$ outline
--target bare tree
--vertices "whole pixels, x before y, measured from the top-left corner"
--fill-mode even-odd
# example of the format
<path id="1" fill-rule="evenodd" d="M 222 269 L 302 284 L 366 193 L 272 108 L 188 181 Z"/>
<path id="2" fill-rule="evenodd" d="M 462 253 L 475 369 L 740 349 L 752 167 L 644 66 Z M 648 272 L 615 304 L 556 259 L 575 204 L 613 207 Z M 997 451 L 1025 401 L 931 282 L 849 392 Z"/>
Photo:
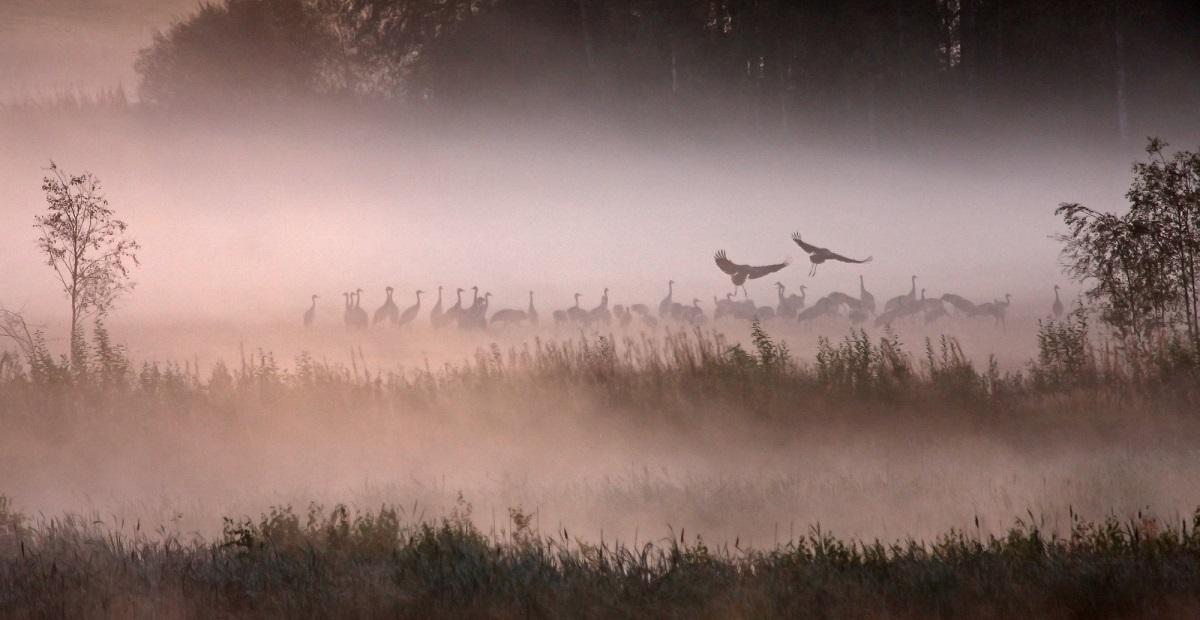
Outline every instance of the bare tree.
<path id="1" fill-rule="evenodd" d="M 71 304 L 71 359 L 73 364 L 81 363 L 84 352 L 83 338 L 80 332 L 83 320 L 90 316 L 102 316 L 110 310 L 118 297 L 134 288 L 129 272 L 130 266 L 138 264 L 136 253 L 140 246 L 136 241 L 125 237 L 126 223 L 114 217 L 114 212 L 100 191 L 100 182 L 89 172 L 80 175 L 67 175 L 51 162 L 48 176 L 44 177 L 42 186 L 47 202 L 47 213 L 35 216 L 35 227 L 41 232 L 37 243 L 57 277 Z"/>

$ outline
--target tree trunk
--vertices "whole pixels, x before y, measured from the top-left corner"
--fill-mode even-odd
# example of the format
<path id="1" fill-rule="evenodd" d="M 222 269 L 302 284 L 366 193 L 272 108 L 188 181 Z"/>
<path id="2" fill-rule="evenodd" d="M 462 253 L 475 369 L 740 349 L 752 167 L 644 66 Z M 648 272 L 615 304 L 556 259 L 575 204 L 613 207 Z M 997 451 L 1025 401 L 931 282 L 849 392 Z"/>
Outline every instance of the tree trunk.
<path id="1" fill-rule="evenodd" d="M 965 91 L 967 111 L 973 122 L 977 98 L 977 70 L 979 63 L 978 32 L 978 18 L 976 0 L 960 0 L 959 37 L 961 67 Z"/>
<path id="2" fill-rule="evenodd" d="M 1119 140 L 1122 147 L 1128 144 L 1128 117 L 1126 93 L 1126 64 L 1124 50 L 1123 39 L 1120 29 L 1119 22 L 1113 28 L 1115 60 L 1115 99 L 1118 135 Z"/>
<path id="3" fill-rule="evenodd" d="M 82 334 L 80 334 L 78 310 L 78 303 L 77 295 L 72 292 L 71 299 L 71 318 L 69 342 L 69 346 L 70 360 L 72 369 L 78 372 L 81 368 L 83 361 L 83 347 Z"/>
<path id="4" fill-rule="evenodd" d="M 1003 25 L 1004 13 L 1002 0 L 996 0 L 995 7 L 995 57 L 994 78 L 996 82 L 996 88 L 1002 88 L 1004 72 L 1004 54 L 1005 50 L 1004 46 Z"/>
<path id="5" fill-rule="evenodd" d="M 673 40 L 671 44 L 670 59 L 671 91 L 672 95 L 676 95 L 678 88 L 677 59 L 677 54 Z"/>
<path id="6" fill-rule="evenodd" d="M 586 5 L 587 0 L 578 0 L 582 39 L 586 65 L 589 72 L 593 69 L 594 58 L 592 37 L 591 32 Z"/>

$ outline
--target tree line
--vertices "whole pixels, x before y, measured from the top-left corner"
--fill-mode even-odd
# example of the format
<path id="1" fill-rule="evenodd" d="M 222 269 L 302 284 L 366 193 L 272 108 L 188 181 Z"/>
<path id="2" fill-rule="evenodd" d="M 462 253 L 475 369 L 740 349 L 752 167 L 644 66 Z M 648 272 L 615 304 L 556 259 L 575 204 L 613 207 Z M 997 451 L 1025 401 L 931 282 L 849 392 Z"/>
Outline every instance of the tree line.
<path id="1" fill-rule="evenodd" d="M 175 107 L 321 96 L 381 99 L 401 105 L 525 108 L 540 101 L 571 102 L 711 120 L 744 121 L 778 131 L 833 125 L 858 127 L 874 135 L 913 132 L 955 121 L 967 126 L 991 117 L 1027 115 L 1032 108 L 1074 117 L 1125 142 L 1148 114 L 1194 119 L 1200 99 L 1200 4 L 1170 0 L 1062 0 L 848 0 L 832 4 L 760 0 L 223 0 L 205 5 L 158 34 L 136 61 L 142 101 Z"/>

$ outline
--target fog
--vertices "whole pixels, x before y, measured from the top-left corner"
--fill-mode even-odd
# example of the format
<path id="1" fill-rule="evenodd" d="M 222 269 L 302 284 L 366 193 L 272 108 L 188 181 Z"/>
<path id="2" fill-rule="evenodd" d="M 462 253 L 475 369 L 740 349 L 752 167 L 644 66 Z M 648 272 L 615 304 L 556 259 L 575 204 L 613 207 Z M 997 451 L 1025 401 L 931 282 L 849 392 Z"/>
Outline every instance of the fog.
<path id="1" fill-rule="evenodd" d="M 574 291 L 592 306 L 609 286 L 615 303 L 660 300 L 668 278 L 677 280 L 683 297 L 707 300 L 729 288 L 710 257 L 719 248 L 743 264 L 796 260 L 779 278 L 791 288 L 805 282 L 816 293 L 853 289 L 860 272 L 878 297 L 907 292 L 909 274 L 917 274 L 931 295 L 950 291 L 987 300 L 1012 292 L 1016 305 L 1042 311 L 1053 283 L 1066 284 L 1056 264 L 1054 207 L 1063 200 L 1119 211 L 1135 149 L 1101 148 L 1093 136 L 1001 126 L 977 136 L 930 135 L 884 146 L 823 136 L 781 143 L 742 133 L 629 126 L 566 107 L 532 120 L 479 113 L 428 120 L 323 109 L 248 111 L 188 119 L 11 119 L 1 124 L 0 181 L 4 189 L 0 226 L 3 302 L 49 321 L 63 316 L 63 303 L 33 247 L 32 216 L 43 204 L 39 183 L 51 159 L 70 172 L 91 171 L 103 182 L 108 198 L 143 246 L 137 293 L 123 302 L 119 316 L 132 319 L 197 317 L 291 322 L 315 292 L 335 319 L 339 292 L 364 287 L 364 306 L 381 302 L 383 286 L 395 286 L 404 300 L 412 290 L 477 285 L 494 294 L 493 307 L 521 306 L 532 288 L 546 309 L 570 306 Z M 194 9 L 191 2 L 56 2 L 6 2 L 1 51 L 10 101 L 72 87 L 84 91 L 121 84 L 135 92 L 131 61 L 153 32 Z M 874 255 L 868 266 L 826 265 L 810 281 L 803 254 L 787 237 L 797 229 L 814 242 L 851 255 Z M 760 303 L 775 293 L 769 280 L 751 288 Z"/>
<path id="2" fill-rule="evenodd" d="M 60 425 L 26 422 L 0 436 L 0 485 L 24 512 L 49 516 L 76 512 L 123 531 L 164 529 L 185 537 L 218 535 L 222 516 L 256 517 L 270 506 L 291 505 L 302 513 L 311 502 L 372 511 L 385 504 L 403 507 L 407 519 L 448 517 L 461 498 L 471 505 L 476 523 L 485 531 L 509 530 L 509 507 L 538 515 L 537 529 L 548 536 L 564 528 L 581 540 L 655 541 L 686 531 L 719 545 L 738 541 L 761 548 L 802 536 L 815 524 L 840 536 L 891 539 L 935 537 L 952 527 L 983 534 L 1000 533 L 1031 514 L 1050 531 L 1067 532 L 1070 510 L 1089 518 L 1145 512 L 1174 523 L 1187 517 L 1200 500 L 1196 477 L 1195 421 L 1130 402 L 1117 409 L 1098 403 L 1092 410 L 1046 408 L 1037 418 L 980 417 L 960 409 L 916 410 L 888 406 L 800 410 L 789 425 L 761 422 L 745 409 L 696 408 L 685 420 L 664 419 L 651 410 L 615 409 L 583 397 L 543 392 L 518 399 L 502 396 L 445 403 L 436 410 L 381 414 L 346 408 L 327 410 L 318 404 L 268 409 L 240 416 L 155 415 L 126 410 Z"/>
<path id="3" fill-rule="evenodd" d="M 1120 211 L 1137 145 L 1114 148 L 1086 134 L 1015 124 L 961 136 L 951 132 L 882 142 L 817 135 L 786 140 L 758 133 L 628 122 L 565 105 L 543 115 L 479 111 L 435 115 L 301 104 L 236 112 L 62 115 L 0 108 L 0 303 L 46 328 L 54 351 L 64 352 L 68 305 L 36 246 L 33 218 L 45 205 L 40 183 L 51 160 L 70 173 L 91 171 L 141 247 L 134 291 L 120 301 L 109 320 L 115 340 L 127 344 L 134 361 L 196 361 L 202 369 L 260 347 L 287 360 L 304 350 L 344 363 L 351 347 L 363 347 L 373 368 L 389 369 L 464 358 L 491 341 L 514 346 L 539 335 L 529 331 L 439 335 L 424 326 L 440 285 L 450 306 L 455 287 L 492 292 L 491 308 L 524 308 L 532 289 L 543 321 L 581 292 L 583 307 L 594 307 L 607 287 L 613 304 L 658 303 L 673 278 L 678 302 L 698 298 L 711 316 L 713 299 L 734 289 L 711 259 L 718 248 L 740 263 L 794 262 L 777 275 L 747 284 L 758 304 L 775 304 L 774 282 L 809 287 L 810 301 L 836 289 L 857 295 L 859 275 L 880 301 L 908 292 L 911 274 L 931 297 L 951 291 L 982 302 L 1013 294 L 1008 330 L 986 320 L 901 329 L 910 345 L 945 332 L 960 337 L 975 360 L 996 353 L 1006 369 L 1019 369 L 1036 354 L 1036 319 L 1047 315 L 1057 283 L 1069 304 L 1079 292 L 1059 271 L 1054 206 L 1063 201 Z M 952 424 L 920 433 L 899 420 L 867 429 L 821 420 L 784 432 L 727 422 L 650 429 L 607 419 L 601 403 L 584 402 L 560 415 L 536 403 L 464 404 L 450 420 L 318 417 L 297 423 L 282 412 L 254 420 L 207 422 L 189 419 L 5 432 L 0 440 L 0 490 L 34 511 L 95 510 L 123 518 L 168 521 L 186 513 L 178 528 L 210 532 L 220 514 L 254 512 L 272 503 L 413 501 L 443 514 L 461 490 L 481 523 L 517 504 L 538 512 L 543 530 L 566 524 L 592 534 L 661 536 L 668 524 L 766 544 L 785 530 L 830 521 L 840 533 L 869 536 L 931 535 L 982 515 L 990 532 L 1032 509 L 1059 518 L 1070 504 L 1097 514 L 1151 506 L 1176 515 L 1200 503 L 1193 447 L 1168 441 L 1185 423 L 1172 418 L 1084 424 L 1079 438 L 1029 447 L 1030 436 Z M 133 93 L 135 52 L 192 2 L 17 2 L 0 6 L 0 97 L 13 101 L 76 88 L 84 92 L 121 84 Z M 418 288 L 426 292 L 416 331 L 346 335 L 342 325 L 342 293 L 362 287 L 368 312 L 382 303 L 384 286 L 393 286 L 402 309 Z M 847 255 L 875 257 L 869 265 L 823 264 L 810 279 L 807 256 L 789 239 L 792 232 Z M 805 330 L 793 325 L 769 326 L 808 358 L 819 334 L 843 335 L 848 323 Z M 320 295 L 316 330 L 304 332 L 299 322 L 312 294 Z M 1136 442 L 1116 442 L 1113 429 L 1141 429 Z M 716 326 L 744 340 L 745 325 Z M 547 331 L 542 336 L 573 337 L 577 330 Z M 1196 132 L 1171 138 L 1186 148 Z"/>
<path id="4" fill-rule="evenodd" d="M 200 4 L 194 0 L 7 0 L 0 4 L 0 77 L 0 102 L 67 91 L 89 92 L 121 86 L 129 91 L 135 90 L 136 80 L 133 63 L 137 50 L 149 44 L 154 32 L 189 13 Z"/>
<path id="5" fill-rule="evenodd" d="M 364 287 L 364 305 L 379 304 L 384 286 L 395 286 L 402 301 L 415 289 L 477 285 L 495 295 L 493 307 L 524 306 L 528 289 L 536 291 L 544 309 L 568 307 L 576 291 L 590 307 L 609 286 L 615 303 L 654 302 L 664 296 L 666 279 L 676 279 L 682 297 L 705 300 L 733 289 L 710 260 L 717 248 L 743 263 L 798 262 L 778 275 L 791 288 L 806 284 L 816 293 L 855 289 L 859 273 L 881 298 L 907 292 L 911 273 L 935 296 L 948 291 L 986 300 L 1012 292 L 1018 305 L 1049 306 L 1051 285 L 1059 282 L 1052 210 L 1059 201 L 1080 201 L 1101 208 L 1119 208 L 1127 164 L 1074 152 L 1017 150 L 889 153 L 827 146 L 798 147 L 631 137 L 579 122 L 548 130 L 433 130 L 367 126 L 308 118 L 298 126 L 279 120 L 228 127 L 74 127 L 63 133 L 9 128 L 2 181 L 7 193 L 1 233 L 7 269 L 1 277 L 7 305 L 23 305 L 40 317 L 64 311 L 50 274 L 35 251 L 32 216 L 41 205 L 40 179 L 51 158 L 67 170 L 92 170 L 104 184 L 108 199 L 143 245 L 137 293 L 122 303 L 121 318 L 203 317 L 257 321 L 296 320 L 311 293 L 321 294 L 332 321 L 339 317 L 339 292 Z M 851 255 L 874 255 L 875 261 L 862 267 L 826 264 L 808 279 L 806 257 L 788 238 L 792 231 Z M 750 284 L 761 304 L 775 295 L 771 279 Z"/>

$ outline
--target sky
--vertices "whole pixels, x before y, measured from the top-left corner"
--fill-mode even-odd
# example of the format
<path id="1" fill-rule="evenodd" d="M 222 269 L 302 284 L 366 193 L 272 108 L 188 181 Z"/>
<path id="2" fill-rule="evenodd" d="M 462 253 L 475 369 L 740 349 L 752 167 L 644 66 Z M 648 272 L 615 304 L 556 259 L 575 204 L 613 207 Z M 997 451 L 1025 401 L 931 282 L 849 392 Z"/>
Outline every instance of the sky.
<path id="1" fill-rule="evenodd" d="M 1020 303 L 1042 305 L 1053 283 L 1065 283 L 1056 264 L 1057 244 L 1048 237 L 1060 229 L 1051 211 L 1061 201 L 1079 201 L 1104 209 L 1120 209 L 1131 160 L 1096 154 L 1084 143 L 1023 135 L 979 144 L 953 138 L 901 147 L 821 143 L 767 144 L 750 139 L 634 132 L 568 113 L 542 124 L 515 124 L 484 118 L 438 127 L 329 116 L 317 114 L 166 124 L 149 120 L 1 124 L 0 237 L 0 303 L 51 315 L 62 312 L 53 279 L 35 251 L 32 218 L 42 204 L 39 182 L 52 158 L 68 171 L 91 171 L 101 179 L 111 202 L 143 245 L 138 291 L 121 305 L 134 317 L 204 314 L 228 318 L 288 318 L 316 292 L 335 305 L 342 290 L 367 288 L 364 306 L 380 302 L 384 285 L 396 286 L 404 300 L 413 290 L 478 286 L 496 294 L 493 307 L 522 306 L 533 289 L 548 309 L 567 307 L 576 291 L 589 306 L 610 286 L 614 302 L 657 302 L 668 279 L 678 280 L 681 300 L 709 300 L 732 289 L 710 258 L 718 248 L 742 263 L 796 262 L 778 277 L 793 290 L 804 283 L 817 295 L 836 289 L 856 293 L 860 273 L 879 299 L 907 292 L 912 273 L 934 295 L 950 291 L 986 301 L 1012 292 Z M 196 6 L 191 1 L 10 0 L 0 4 L 0 91 L 16 99 L 76 88 L 85 92 L 117 84 L 136 92 L 132 60 L 157 29 Z M 798 229 L 810 241 L 853 256 L 875 256 L 866 267 L 827 264 L 810 280 L 804 253 L 788 239 Z M 751 294 L 764 303 L 774 298 L 773 279 L 751 285 Z"/>
<path id="2" fill-rule="evenodd" d="M 173 20 L 183 17 L 199 4 L 198 0 L 2 0 L 0 8 L 0 101 L 32 95 L 42 95 L 70 91 L 88 92 L 120 85 L 132 96 L 136 90 L 136 75 L 132 67 L 137 51 L 149 44 L 155 31 L 169 26 Z"/>

